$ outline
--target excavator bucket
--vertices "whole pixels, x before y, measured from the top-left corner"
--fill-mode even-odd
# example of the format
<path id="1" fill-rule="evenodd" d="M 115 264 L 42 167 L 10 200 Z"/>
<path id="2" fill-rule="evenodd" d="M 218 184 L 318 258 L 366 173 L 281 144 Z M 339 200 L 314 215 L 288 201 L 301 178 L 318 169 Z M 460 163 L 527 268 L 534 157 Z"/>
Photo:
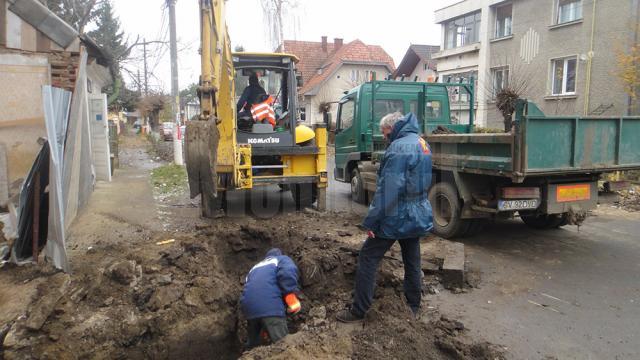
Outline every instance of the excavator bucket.
<path id="1" fill-rule="evenodd" d="M 203 199 L 214 199 L 217 195 L 217 177 L 216 170 L 217 150 L 219 139 L 219 132 L 214 118 L 207 121 L 189 121 L 186 126 L 185 143 L 185 151 L 187 172 L 191 198 L 195 198 L 197 195 L 202 194 Z"/>

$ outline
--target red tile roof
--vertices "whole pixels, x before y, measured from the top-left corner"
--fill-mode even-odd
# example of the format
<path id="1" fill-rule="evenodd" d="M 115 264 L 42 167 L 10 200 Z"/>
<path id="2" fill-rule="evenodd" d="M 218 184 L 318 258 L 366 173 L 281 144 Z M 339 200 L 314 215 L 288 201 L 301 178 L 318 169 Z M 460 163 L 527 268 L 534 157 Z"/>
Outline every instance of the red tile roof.
<path id="1" fill-rule="evenodd" d="M 327 43 L 327 52 L 323 51 L 321 42 L 299 41 L 284 40 L 285 52 L 295 54 L 301 61 L 296 65 L 303 77 L 304 85 L 300 91 L 301 94 L 305 94 L 320 85 L 344 63 L 369 64 L 382 65 L 387 66 L 390 72 L 394 72 L 395 68 L 393 59 L 389 56 L 383 48 L 377 45 L 367 45 L 357 39 L 336 49 L 334 43 Z M 317 71 L 322 68 L 321 74 Z"/>

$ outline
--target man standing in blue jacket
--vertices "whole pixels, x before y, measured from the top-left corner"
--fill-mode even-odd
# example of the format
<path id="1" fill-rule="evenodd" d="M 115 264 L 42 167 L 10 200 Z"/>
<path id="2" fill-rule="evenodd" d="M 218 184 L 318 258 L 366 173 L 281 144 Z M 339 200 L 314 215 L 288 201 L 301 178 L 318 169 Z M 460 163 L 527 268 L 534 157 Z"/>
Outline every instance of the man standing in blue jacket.
<path id="1" fill-rule="evenodd" d="M 390 144 L 386 150 L 378 171 L 377 188 L 367 215 L 362 224 L 368 231 L 368 237 L 360 250 L 356 278 L 354 299 L 351 307 L 337 314 L 337 320 L 344 322 L 353 322 L 362 320 L 372 304 L 375 287 L 375 278 L 379 263 L 385 254 L 397 240 L 400 244 L 405 273 L 404 280 L 404 289 L 406 300 L 413 313 L 417 316 L 421 300 L 421 282 L 422 276 L 419 238 L 432 231 L 432 208 L 426 196 L 431 183 L 432 169 L 431 151 L 426 141 L 418 135 L 419 130 L 416 116 L 412 112 L 405 116 L 397 112 L 383 117 L 380 122 L 380 128 L 386 139 Z"/>
<path id="2" fill-rule="evenodd" d="M 282 254 L 281 249 L 273 248 L 266 253 L 266 258 L 254 266 L 248 273 L 240 302 L 242 310 L 248 321 L 248 342 L 247 347 L 251 348 L 261 344 L 261 332 L 265 330 L 273 343 L 285 337 L 288 333 L 286 314 L 294 314 L 300 311 L 301 306 L 297 296 L 300 290 L 298 283 L 298 269 L 292 259 Z"/>

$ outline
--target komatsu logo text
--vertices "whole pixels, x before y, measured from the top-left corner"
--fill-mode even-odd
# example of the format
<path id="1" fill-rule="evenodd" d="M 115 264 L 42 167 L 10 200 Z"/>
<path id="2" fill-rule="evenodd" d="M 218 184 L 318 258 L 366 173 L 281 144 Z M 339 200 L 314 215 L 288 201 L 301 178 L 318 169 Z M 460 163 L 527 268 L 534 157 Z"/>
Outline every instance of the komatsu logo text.
<path id="1" fill-rule="evenodd" d="M 249 144 L 277 144 L 281 141 L 280 140 L 279 138 L 268 137 L 270 138 L 250 138 L 247 140 Z"/>

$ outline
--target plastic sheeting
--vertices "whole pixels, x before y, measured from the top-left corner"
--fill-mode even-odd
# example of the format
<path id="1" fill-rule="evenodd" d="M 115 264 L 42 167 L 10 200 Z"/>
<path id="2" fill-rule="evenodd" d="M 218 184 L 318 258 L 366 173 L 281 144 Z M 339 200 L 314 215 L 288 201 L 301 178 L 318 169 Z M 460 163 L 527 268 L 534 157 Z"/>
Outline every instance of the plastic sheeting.
<path id="1" fill-rule="evenodd" d="M 45 85 L 42 90 L 45 119 L 50 153 L 49 204 L 48 233 L 45 254 L 46 258 L 52 261 L 54 266 L 68 272 L 69 268 L 65 245 L 66 241 L 65 226 L 65 204 L 63 196 L 63 185 L 64 157 L 71 98 L 71 92 Z"/>
<path id="2" fill-rule="evenodd" d="M 21 190 L 19 202 L 18 219 L 18 237 L 14 243 L 11 253 L 11 260 L 15 263 L 20 263 L 32 259 L 33 249 L 33 244 L 34 226 L 37 226 L 38 232 L 38 236 L 37 243 L 38 251 L 43 248 L 47 240 L 49 203 L 47 189 L 49 182 L 50 158 L 50 149 L 47 142 L 45 142 L 23 184 Z M 34 214 L 38 211 L 38 223 L 35 224 Z M 36 193 L 38 193 L 39 200 L 36 205 Z"/>

